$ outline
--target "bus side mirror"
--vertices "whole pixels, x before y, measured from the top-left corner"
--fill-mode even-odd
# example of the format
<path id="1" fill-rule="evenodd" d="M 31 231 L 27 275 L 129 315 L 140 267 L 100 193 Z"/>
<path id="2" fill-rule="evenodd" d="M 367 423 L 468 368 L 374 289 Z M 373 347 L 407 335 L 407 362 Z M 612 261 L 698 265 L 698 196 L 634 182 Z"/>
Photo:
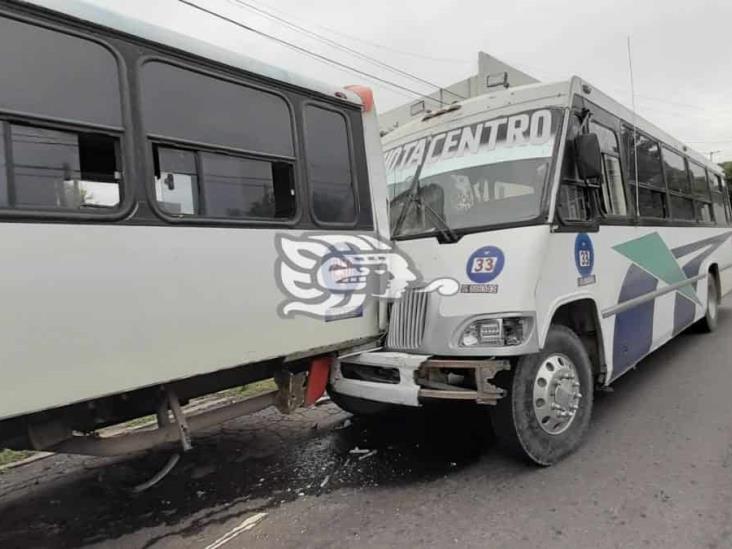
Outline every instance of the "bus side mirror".
<path id="1" fill-rule="evenodd" d="M 578 172 L 581 179 L 586 180 L 590 180 L 599 179 L 603 174 L 601 149 L 598 136 L 594 133 L 578 135 L 575 139 L 575 148 Z"/>

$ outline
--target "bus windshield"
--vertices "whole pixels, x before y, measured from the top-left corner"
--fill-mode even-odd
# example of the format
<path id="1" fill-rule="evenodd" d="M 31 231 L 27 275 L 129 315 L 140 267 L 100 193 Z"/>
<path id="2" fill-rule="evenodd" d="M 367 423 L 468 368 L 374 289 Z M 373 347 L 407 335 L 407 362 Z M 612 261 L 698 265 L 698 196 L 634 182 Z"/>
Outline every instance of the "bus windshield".
<path id="1" fill-rule="evenodd" d="M 533 220 L 539 216 L 543 192 L 550 171 L 561 114 L 560 109 L 538 109 L 476 123 L 466 126 L 447 129 L 386 151 L 386 162 L 392 236 L 406 238 L 449 232 L 463 232 L 495 225 Z"/>

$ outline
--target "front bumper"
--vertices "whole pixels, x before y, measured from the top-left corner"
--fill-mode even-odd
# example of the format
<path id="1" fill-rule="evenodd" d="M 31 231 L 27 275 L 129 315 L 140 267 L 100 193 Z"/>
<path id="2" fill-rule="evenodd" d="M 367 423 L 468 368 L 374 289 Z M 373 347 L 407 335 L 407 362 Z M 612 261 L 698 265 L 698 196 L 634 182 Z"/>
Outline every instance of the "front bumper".
<path id="1" fill-rule="evenodd" d="M 436 358 L 426 355 L 382 351 L 365 353 L 339 359 L 332 369 L 330 382 L 332 390 L 341 394 L 373 401 L 410 406 L 420 406 L 423 401 L 433 399 L 473 401 L 480 404 L 494 404 L 505 395 L 505 391 L 491 383 L 498 372 L 511 369 L 511 362 L 507 359 L 476 359 L 464 358 L 454 359 Z"/>

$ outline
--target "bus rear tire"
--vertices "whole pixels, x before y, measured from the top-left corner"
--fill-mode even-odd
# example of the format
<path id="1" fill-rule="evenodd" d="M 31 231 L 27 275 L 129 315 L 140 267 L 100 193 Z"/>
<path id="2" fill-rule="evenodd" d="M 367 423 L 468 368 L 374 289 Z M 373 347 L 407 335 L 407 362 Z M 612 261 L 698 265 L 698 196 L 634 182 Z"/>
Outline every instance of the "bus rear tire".
<path id="1" fill-rule="evenodd" d="M 341 409 L 355 416 L 362 416 L 366 417 L 373 416 L 385 415 L 393 411 L 396 407 L 392 404 L 368 400 L 339 393 L 328 387 L 328 393 L 332 401 Z"/>
<path id="2" fill-rule="evenodd" d="M 590 358 L 579 337 L 567 327 L 556 325 L 550 328 L 544 349 L 539 353 L 522 357 L 504 383 L 509 393 L 500 400 L 492 415 L 494 429 L 500 443 L 512 453 L 543 466 L 552 465 L 579 447 L 589 425 L 592 410 L 594 382 Z"/>
<path id="3" fill-rule="evenodd" d="M 717 329 L 718 323 L 718 311 L 720 302 L 720 298 L 716 278 L 713 272 L 710 271 L 707 277 L 708 295 L 705 315 L 702 319 L 698 321 L 697 326 L 698 330 L 703 333 L 712 333 Z"/>

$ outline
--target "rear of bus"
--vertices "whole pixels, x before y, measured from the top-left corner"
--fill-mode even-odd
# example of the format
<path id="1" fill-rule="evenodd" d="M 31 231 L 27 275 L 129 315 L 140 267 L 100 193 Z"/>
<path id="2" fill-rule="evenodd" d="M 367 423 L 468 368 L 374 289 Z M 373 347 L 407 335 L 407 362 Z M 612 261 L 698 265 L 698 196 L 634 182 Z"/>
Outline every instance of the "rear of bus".
<path id="1" fill-rule="evenodd" d="M 4 167 L 0 180 L 0 230 L 6 250 L 0 285 L 5 296 L 0 314 L 3 382 L 0 392 L 0 446 L 105 455 L 135 451 L 178 438 L 188 421 L 179 408 L 198 396 L 273 378 L 270 390 L 249 402 L 190 421 L 191 431 L 274 404 L 286 412 L 317 399 L 324 390 L 332 357 L 345 350 L 374 343 L 385 323 L 378 304 L 312 316 L 298 304 L 312 305 L 323 292 L 310 252 L 313 246 L 328 250 L 356 241 L 367 253 L 388 234 L 383 163 L 372 95 L 365 88 L 344 89 L 315 82 L 198 41 L 79 1 L 46 1 L 64 13 L 21 2 L 4 2 L 0 10 L 1 71 L 5 75 L 0 92 L 0 142 Z M 118 442 L 77 435 L 157 412 L 160 426 L 155 435 Z"/>

